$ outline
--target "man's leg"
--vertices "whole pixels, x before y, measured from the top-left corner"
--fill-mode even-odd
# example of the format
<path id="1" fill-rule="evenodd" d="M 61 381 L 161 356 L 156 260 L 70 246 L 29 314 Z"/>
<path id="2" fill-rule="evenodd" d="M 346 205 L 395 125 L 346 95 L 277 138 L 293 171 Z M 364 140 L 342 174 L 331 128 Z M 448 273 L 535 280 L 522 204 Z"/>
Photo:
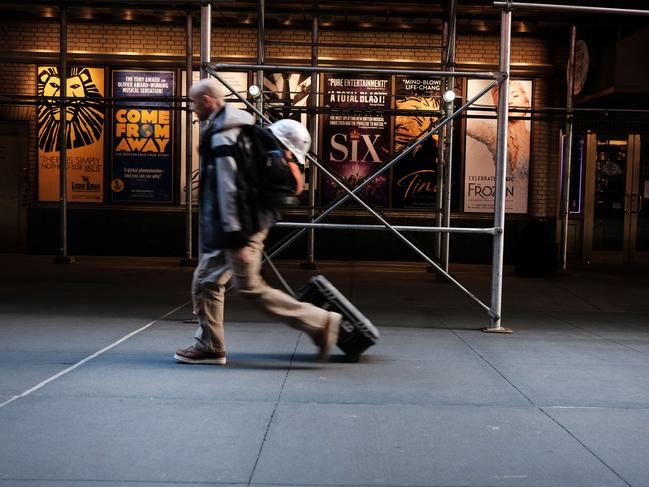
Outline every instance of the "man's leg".
<path id="1" fill-rule="evenodd" d="M 338 332 L 343 317 L 339 314 L 319 308 L 309 303 L 299 301 L 283 291 L 270 287 L 261 276 L 261 266 L 263 257 L 264 241 L 268 231 L 262 231 L 252 236 L 249 245 L 251 254 L 251 261 L 247 264 L 233 258 L 231 253 L 226 251 L 226 257 L 232 270 L 235 285 L 244 298 L 248 299 L 268 315 L 308 334 L 320 349 L 320 358 L 324 359 L 332 345 L 336 343 Z"/>
<path id="2" fill-rule="evenodd" d="M 226 351 L 224 337 L 223 315 L 225 287 L 231 275 L 222 251 L 202 254 L 192 280 L 192 289 L 193 301 L 197 315 L 199 326 L 194 336 L 195 344 L 189 348 L 176 351 L 175 358 L 179 361 L 187 363 L 204 363 L 225 365 L 226 359 Z"/>

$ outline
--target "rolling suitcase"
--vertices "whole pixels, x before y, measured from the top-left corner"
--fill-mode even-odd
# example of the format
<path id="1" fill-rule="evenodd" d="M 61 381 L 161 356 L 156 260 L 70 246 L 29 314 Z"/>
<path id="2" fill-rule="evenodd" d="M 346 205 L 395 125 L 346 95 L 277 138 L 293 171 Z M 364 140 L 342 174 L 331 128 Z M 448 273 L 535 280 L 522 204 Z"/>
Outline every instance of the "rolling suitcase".
<path id="1" fill-rule="evenodd" d="M 352 360 L 357 360 L 363 352 L 378 341 L 380 334 L 375 326 L 323 276 L 319 275 L 311 278 L 298 293 L 298 298 L 303 301 L 308 302 L 322 308 L 337 312 L 343 315 L 344 319 L 339 332 L 337 346 Z"/>

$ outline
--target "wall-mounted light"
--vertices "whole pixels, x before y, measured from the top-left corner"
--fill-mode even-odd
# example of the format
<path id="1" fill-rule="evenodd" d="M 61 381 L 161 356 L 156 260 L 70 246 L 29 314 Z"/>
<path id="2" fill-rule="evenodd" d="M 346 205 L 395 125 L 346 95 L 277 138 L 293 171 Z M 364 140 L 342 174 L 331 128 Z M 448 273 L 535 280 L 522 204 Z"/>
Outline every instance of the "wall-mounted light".
<path id="1" fill-rule="evenodd" d="M 452 90 L 448 90 L 443 93 L 442 97 L 443 99 L 446 103 L 450 103 L 454 101 L 456 97 L 456 93 Z"/>
<path id="2" fill-rule="evenodd" d="M 249 93 L 251 97 L 256 98 L 260 96 L 261 92 L 260 87 L 254 84 L 248 87 L 248 93 Z"/>

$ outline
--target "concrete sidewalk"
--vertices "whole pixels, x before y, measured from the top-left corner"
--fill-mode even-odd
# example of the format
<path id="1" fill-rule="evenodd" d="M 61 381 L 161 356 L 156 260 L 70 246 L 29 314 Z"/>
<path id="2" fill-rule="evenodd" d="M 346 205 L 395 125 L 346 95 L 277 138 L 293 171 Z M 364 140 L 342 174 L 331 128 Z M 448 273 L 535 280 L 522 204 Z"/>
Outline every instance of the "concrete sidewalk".
<path id="1" fill-rule="evenodd" d="M 478 330 L 488 323 L 487 315 L 454 287 L 436 280 L 422 265 L 322 264 L 317 271 L 299 271 L 292 262 L 280 266 L 290 284 L 297 288 L 313 273 L 323 273 L 374 321 L 383 337 L 358 363 L 346 363 L 337 351 L 327 365 L 314 362 L 315 347 L 299 332 L 269 321 L 234 295 L 228 295 L 226 335 L 229 351 L 227 367 L 176 364 L 171 356 L 177 347 L 190 345 L 195 326 L 181 321 L 191 315 L 188 303 L 191 272 L 170 259 L 82 258 L 74 265 L 52 265 L 50 257 L 0 255 L 0 486 L 159 486 L 182 485 L 261 486 L 649 486 L 649 276 L 639 268 L 624 273 L 614 267 L 578 269 L 568 278 L 524 279 L 505 273 L 503 325 L 514 329 L 513 335 L 484 334 Z M 489 268 L 457 267 L 452 269 L 457 279 L 488 303 L 490 283 Z"/>

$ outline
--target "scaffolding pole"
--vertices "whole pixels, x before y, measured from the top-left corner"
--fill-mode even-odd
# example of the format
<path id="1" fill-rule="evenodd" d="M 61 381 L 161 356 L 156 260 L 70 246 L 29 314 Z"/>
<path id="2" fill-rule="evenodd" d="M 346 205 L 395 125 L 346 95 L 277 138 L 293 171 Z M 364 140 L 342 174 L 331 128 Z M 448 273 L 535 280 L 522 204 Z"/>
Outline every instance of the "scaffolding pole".
<path id="1" fill-rule="evenodd" d="M 405 74 L 414 76 L 463 77 L 467 77 L 475 79 L 488 79 L 497 80 L 501 78 L 501 73 L 497 72 L 473 71 L 455 71 L 423 70 L 367 68 L 334 67 L 320 66 L 313 67 L 303 66 L 277 65 L 237 64 L 221 63 L 208 63 L 213 70 L 222 70 L 226 71 L 231 70 L 238 71 L 245 70 L 250 71 L 261 70 L 273 72 L 332 73 L 350 73 L 396 75 Z"/>
<path id="2" fill-rule="evenodd" d="M 486 227 L 471 228 L 469 227 L 439 227 L 419 226 L 391 225 L 392 228 L 399 231 L 425 233 L 447 233 L 472 234 L 495 235 L 498 230 L 494 228 Z M 282 221 L 274 224 L 279 227 L 315 229 L 317 228 L 339 230 L 387 230 L 388 228 L 384 225 L 360 224 L 342 224 L 326 223 L 288 222 Z"/>
<path id="3" fill-rule="evenodd" d="M 257 65 L 263 65 L 265 61 L 265 0 L 258 0 L 257 7 Z M 259 69 L 256 73 L 256 85 L 259 87 L 260 93 L 256 100 L 257 108 L 260 112 L 264 112 L 264 99 L 263 95 L 264 87 L 264 73 L 263 69 Z"/>
<path id="4" fill-rule="evenodd" d="M 440 131 L 438 135 L 438 144 L 436 174 L 436 213 L 435 220 L 438 227 L 443 226 L 443 214 L 442 210 L 443 206 L 443 179 L 446 131 L 446 125 Z M 448 70 L 447 61 L 448 39 L 448 21 L 444 21 L 443 25 L 442 36 L 441 63 L 443 70 Z M 440 263 L 442 262 L 442 234 L 436 233 L 434 237 L 435 256 Z M 442 92 L 440 95 L 443 95 L 444 88 L 443 84 L 440 88 Z"/>
<path id="5" fill-rule="evenodd" d="M 67 195 L 67 121 L 67 102 L 63 100 L 60 104 L 59 114 L 60 120 L 59 135 L 59 177 L 60 219 L 59 223 L 60 227 L 60 244 L 59 253 L 54 260 L 57 263 L 70 263 L 74 260 L 68 255 L 67 234 L 68 228 Z M 59 70 L 60 88 L 59 97 L 65 100 L 67 97 L 67 8 L 64 6 L 60 6 L 60 55 Z"/>
<path id="6" fill-rule="evenodd" d="M 570 5 L 550 4 L 528 3 L 523 3 L 507 1 L 495 1 L 494 6 L 498 8 L 519 9 L 548 10 L 553 11 L 572 12 L 589 13 L 619 15 L 634 15 L 649 16 L 649 10 L 629 9 L 599 7 Z"/>
<path id="7" fill-rule="evenodd" d="M 311 221 L 315 218 L 315 186 L 317 179 L 317 166 L 313 164 L 309 164 L 307 176 L 308 188 L 308 216 Z M 312 35 L 311 58 L 311 65 L 315 68 L 318 64 L 319 18 L 317 14 L 312 17 Z M 307 259 L 303 266 L 312 269 L 316 267 L 315 260 L 315 229 L 309 229 L 307 236 Z M 309 106 L 315 109 L 318 105 L 317 82 L 318 77 L 316 73 L 311 73 L 311 92 L 309 96 Z M 310 118 L 310 126 L 313 144 L 316 148 L 318 145 L 317 136 L 317 115 L 314 111 Z"/>
<path id="8" fill-rule="evenodd" d="M 570 205 L 569 199 L 570 193 L 571 166 L 572 158 L 573 118 L 574 83 L 576 32 L 576 26 L 572 24 L 570 34 L 570 45 L 567 74 L 567 97 L 566 106 L 567 110 L 563 149 L 563 163 L 561 179 L 561 230 L 560 253 L 560 268 L 565 271 L 567 267 L 567 248 L 569 221 Z"/>
<path id="9" fill-rule="evenodd" d="M 442 221 L 443 226 L 450 227 L 451 200 L 451 191 L 453 147 L 453 140 L 454 132 L 452 123 L 445 126 L 445 149 L 443 183 L 443 217 Z M 448 40 L 447 57 L 445 61 L 445 69 L 450 72 L 455 71 L 456 20 L 456 0 L 450 0 L 450 10 L 448 32 Z M 449 273 L 450 234 L 446 233 L 442 234 L 441 255 L 441 265 L 446 272 Z M 446 90 L 454 90 L 454 78 L 448 76 L 445 80 Z M 453 109 L 453 101 L 445 102 L 447 114 L 452 113 Z"/>
<path id="10" fill-rule="evenodd" d="M 205 64 L 211 62 L 211 4 L 208 0 L 201 4 L 201 29 L 200 33 L 201 37 L 200 46 L 200 53 L 201 71 L 200 78 L 203 79 L 208 77 L 208 73 L 202 69 Z"/>
<path id="11" fill-rule="evenodd" d="M 490 325 L 483 331 L 494 332 L 511 332 L 511 330 L 502 327 L 501 318 L 503 273 L 506 182 L 508 127 L 509 89 L 509 81 L 511 49 L 511 11 L 507 9 L 501 9 L 500 61 L 500 71 L 507 77 L 499 84 L 498 95 L 496 163 L 494 214 L 494 227 L 497 231 L 493 239 L 491 294 L 491 317 Z"/>
<path id="12" fill-rule="evenodd" d="M 193 257 L 192 253 L 193 243 L 192 235 L 193 229 L 192 186 L 193 167 L 192 162 L 193 156 L 192 137 L 193 133 L 192 114 L 187 100 L 186 120 L 185 127 L 186 142 L 185 153 L 185 217 L 186 225 L 185 258 L 181 262 L 182 265 L 189 265 L 193 264 Z M 187 11 L 186 28 L 186 96 L 189 101 L 193 80 L 193 20 L 192 11 Z"/>

